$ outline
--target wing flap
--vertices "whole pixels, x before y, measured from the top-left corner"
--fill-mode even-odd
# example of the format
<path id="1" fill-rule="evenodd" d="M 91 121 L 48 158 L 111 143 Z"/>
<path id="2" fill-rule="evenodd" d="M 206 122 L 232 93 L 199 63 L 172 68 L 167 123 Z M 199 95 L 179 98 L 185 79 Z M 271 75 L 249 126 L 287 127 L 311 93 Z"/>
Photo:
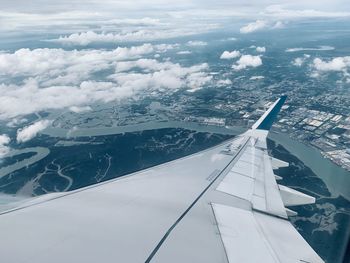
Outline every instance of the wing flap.
<path id="1" fill-rule="evenodd" d="M 319 263 L 323 262 L 296 230 L 289 221 L 279 218 L 257 212 L 251 211 L 214 203 L 212 206 L 228 259 L 229 263 L 240 262 L 272 262 L 293 263 L 298 262 Z"/>
<path id="2" fill-rule="evenodd" d="M 286 162 L 275 158 L 271 157 L 271 160 L 273 169 L 275 169 L 287 167 L 289 166 L 289 163 Z"/>
<path id="3" fill-rule="evenodd" d="M 279 187 L 282 199 L 285 206 L 295 206 L 302 205 L 311 204 L 315 203 L 315 198 L 313 197 L 300 192 L 288 187 L 281 185 L 279 185 Z"/>
<path id="4" fill-rule="evenodd" d="M 269 244 L 260 230 L 253 216 L 252 212 L 224 205 L 212 203 L 213 209 L 220 233 L 225 249 L 229 263 L 240 262 L 279 262 Z"/>
<path id="5" fill-rule="evenodd" d="M 252 213 L 256 221 L 259 225 L 262 232 L 265 238 L 267 239 L 279 261 L 285 263 L 305 262 L 312 263 L 323 263 L 322 259 L 318 256 L 310 246 L 302 237 L 289 221 L 275 217 L 255 212 Z"/>
<path id="6" fill-rule="evenodd" d="M 255 130 L 254 133 L 250 134 L 250 138 L 242 152 L 237 161 L 230 171 L 223 179 L 216 189 L 226 193 L 251 202 L 253 208 L 268 213 L 286 218 L 287 216 L 280 194 L 278 186 L 276 182 L 271 163 L 270 157 L 267 153 L 266 148 L 262 148 L 258 142 L 266 140 L 259 130 Z"/>

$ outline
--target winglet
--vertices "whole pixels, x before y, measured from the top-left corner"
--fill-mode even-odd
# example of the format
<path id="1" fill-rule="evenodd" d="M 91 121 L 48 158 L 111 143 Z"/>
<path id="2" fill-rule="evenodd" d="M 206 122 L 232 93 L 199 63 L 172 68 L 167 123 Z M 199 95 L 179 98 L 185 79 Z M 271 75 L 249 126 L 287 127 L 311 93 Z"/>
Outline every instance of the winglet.
<path id="1" fill-rule="evenodd" d="M 252 129 L 270 130 L 271 127 L 279 112 L 286 100 L 287 96 L 282 96 L 277 100 L 276 100 L 274 104 L 266 111 L 252 127 Z"/>

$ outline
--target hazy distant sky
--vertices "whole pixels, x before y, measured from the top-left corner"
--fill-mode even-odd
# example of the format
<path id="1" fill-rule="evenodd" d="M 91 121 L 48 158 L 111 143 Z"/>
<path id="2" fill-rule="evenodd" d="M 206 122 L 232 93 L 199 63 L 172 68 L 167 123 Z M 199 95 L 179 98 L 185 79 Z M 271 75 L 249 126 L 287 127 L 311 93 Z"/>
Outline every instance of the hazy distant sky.
<path id="1" fill-rule="evenodd" d="M 271 0 L 256 0 L 248 1 L 226 0 L 213 1 L 205 0 L 179 0 L 175 1 L 171 0 L 88 0 L 30 0 L 1 0 L 0 10 L 4 11 L 37 13 L 48 12 L 62 12 L 82 10 L 87 11 L 119 11 L 160 10 L 197 9 L 216 9 L 249 10 L 260 10 L 269 5 L 281 5 L 289 9 L 311 9 L 323 11 L 350 11 L 350 1 L 346 0 L 307 0 L 309 1 L 297 0 L 292 1 L 288 0 L 273 1 Z"/>
<path id="2" fill-rule="evenodd" d="M 235 18 L 254 21 L 258 19 L 271 20 L 288 20 L 304 18 L 325 18 L 350 17 L 350 1 L 346 0 L 310 0 L 312 1 L 296 0 L 292 1 L 286 0 L 277 1 L 265 0 L 242 1 L 228 0 L 211 1 L 207 0 L 131 0 L 56 0 L 1 0 L 0 9 L 0 30 L 11 31 L 21 28 L 28 31 L 31 26 L 40 28 L 44 25 L 47 29 L 51 25 L 72 25 L 72 32 L 80 29 L 78 25 L 89 25 L 93 24 L 100 25 L 104 22 L 112 19 L 141 18 L 147 17 L 163 19 L 174 19 L 181 23 L 181 19 L 184 21 L 188 19 L 212 20 L 226 18 Z"/>

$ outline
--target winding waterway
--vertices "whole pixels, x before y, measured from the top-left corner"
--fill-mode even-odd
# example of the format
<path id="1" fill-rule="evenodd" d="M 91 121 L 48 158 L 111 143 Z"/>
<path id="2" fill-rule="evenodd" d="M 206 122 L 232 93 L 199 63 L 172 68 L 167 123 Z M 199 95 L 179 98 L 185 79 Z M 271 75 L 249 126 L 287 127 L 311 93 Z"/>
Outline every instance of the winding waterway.
<path id="1" fill-rule="evenodd" d="M 285 134 L 271 132 L 269 138 L 286 148 L 291 154 L 296 156 L 318 176 L 324 181 L 332 195 L 336 196 L 341 195 L 349 200 L 350 200 L 350 172 L 347 171 L 321 155 L 319 151 L 312 147 L 296 141 Z M 58 128 L 53 128 L 45 130 L 45 134 L 57 137 L 67 137 L 68 134 L 70 137 L 89 136 L 96 136 L 116 134 L 131 132 L 157 129 L 168 128 L 180 128 L 194 130 L 201 132 L 207 132 L 236 135 L 245 131 L 246 129 L 242 127 L 223 127 L 203 125 L 192 122 L 171 121 L 167 122 L 150 122 L 124 126 L 97 128 L 87 128 L 74 130 L 70 130 Z"/>

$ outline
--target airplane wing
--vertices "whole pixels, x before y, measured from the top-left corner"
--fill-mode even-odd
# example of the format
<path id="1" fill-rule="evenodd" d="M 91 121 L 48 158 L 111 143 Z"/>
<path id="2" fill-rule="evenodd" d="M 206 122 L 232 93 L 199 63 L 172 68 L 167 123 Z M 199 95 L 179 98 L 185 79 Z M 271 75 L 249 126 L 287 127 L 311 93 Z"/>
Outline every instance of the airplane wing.
<path id="1" fill-rule="evenodd" d="M 273 121 L 284 103 L 286 97 L 281 97 L 270 108 L 247 132 L 217 146 L 192 155 L 119 178 L 69 192 L 41 196 L 10 210 L 0 213 L 0 262 L 8 263 L 37 262 L 75 262 L 120 262 L 124 263 L 143 262 L 161 263 L 182 262 L 230 262 L 306 262 L 310 263 L 323 262 L 287 219 L 296 213 L 286 207 L 316 202 L 314 198 L 278 184 L 272 169 L 289 165 L 284 162 L 270 157 L 267 151 L 266 138 Z"/>

